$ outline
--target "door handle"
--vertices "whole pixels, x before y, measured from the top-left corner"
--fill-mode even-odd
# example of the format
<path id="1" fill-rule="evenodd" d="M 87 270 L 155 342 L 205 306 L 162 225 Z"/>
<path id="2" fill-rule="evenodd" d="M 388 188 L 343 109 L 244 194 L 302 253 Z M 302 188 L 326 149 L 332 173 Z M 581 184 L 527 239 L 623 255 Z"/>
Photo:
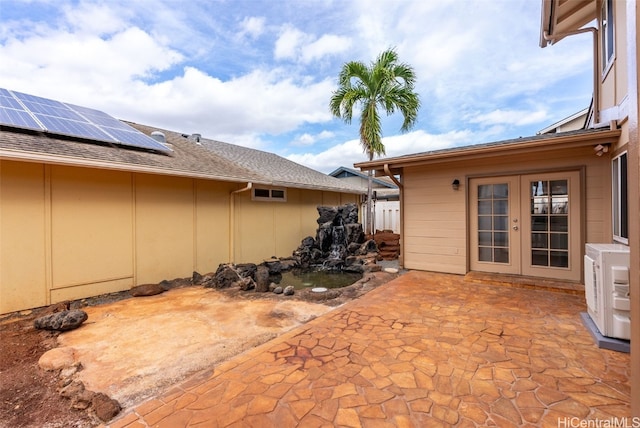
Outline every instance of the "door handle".
<path id="1" fill-rule="evenodd" d="M 514 225 L 513 228 L 514 231 L 517 231 L 519 229 L 517 225 Z"/>

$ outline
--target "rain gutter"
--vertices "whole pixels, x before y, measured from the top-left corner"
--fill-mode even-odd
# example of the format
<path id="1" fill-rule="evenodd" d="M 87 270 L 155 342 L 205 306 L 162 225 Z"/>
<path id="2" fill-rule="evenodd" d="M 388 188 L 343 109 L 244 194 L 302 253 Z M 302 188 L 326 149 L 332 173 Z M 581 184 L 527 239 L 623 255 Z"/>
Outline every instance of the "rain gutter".
<path id="1" fill-rule="evenodd" d="M 600 123 L 600 91 L 599 84 L 598 61 L 598 29 L 594 27 L 590 27 L 564 33 L 557 33 L 550 36 L 547 31 L 542 32 L 544 40 L 549 42 L 553 45 L 558 41 L 568 36 L 591 32 L 593 36 L 593 41 L 592 45 L 593 53 L 593 104 L 594 108 L 593 115 L 593 127 L 597 128 L 609 125 L 609 123 Z"/>

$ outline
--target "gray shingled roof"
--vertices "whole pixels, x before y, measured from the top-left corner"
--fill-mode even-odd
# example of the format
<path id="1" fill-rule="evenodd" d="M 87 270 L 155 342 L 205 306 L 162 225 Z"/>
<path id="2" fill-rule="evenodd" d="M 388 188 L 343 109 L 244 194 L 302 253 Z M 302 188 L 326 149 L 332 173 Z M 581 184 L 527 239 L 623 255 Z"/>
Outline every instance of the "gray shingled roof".
<path id="1" fill-rule="evenodd" d="M 136 150 L 70 138 L 57 137 L 49 134 L 15 129 L 7 127 L 0 127 L 0 158 L 12 159 L 37 160 L 44 162 L 113 169 L 139 171 L 159 174 L 185 176 L 223 181 L 240 182 L 295 188 L 315 189 L 348 193 L 362 193 L 361 189 L 343 181 L 285 159 L 275 154 L 202 138 L 199 144 L 180 133 L 137 124 L 128 123 L 147 135 L 156 130 L 163 132 L 173 151 L 169 155 Z"/>

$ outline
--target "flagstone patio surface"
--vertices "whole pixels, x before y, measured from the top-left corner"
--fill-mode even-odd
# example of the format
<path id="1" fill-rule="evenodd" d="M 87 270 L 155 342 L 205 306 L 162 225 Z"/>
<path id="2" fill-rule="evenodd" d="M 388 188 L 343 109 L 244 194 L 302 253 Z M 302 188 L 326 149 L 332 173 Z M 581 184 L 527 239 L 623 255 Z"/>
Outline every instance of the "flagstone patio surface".
<path id="1" fill-rule="evenodd" d="M 163 395 L 128 410 L 107 426 L 111 428 L 164 427 L 383 427 L 570 426 L 584 420 L 617 421 L 630 417 L 629 354 L 597 348 L 579 315 L 586 310 L 583 296 L 562 293 L 465 282 L 462 276 L 411 271 L 357 299 L 279 337 L 175 386 Z"/>

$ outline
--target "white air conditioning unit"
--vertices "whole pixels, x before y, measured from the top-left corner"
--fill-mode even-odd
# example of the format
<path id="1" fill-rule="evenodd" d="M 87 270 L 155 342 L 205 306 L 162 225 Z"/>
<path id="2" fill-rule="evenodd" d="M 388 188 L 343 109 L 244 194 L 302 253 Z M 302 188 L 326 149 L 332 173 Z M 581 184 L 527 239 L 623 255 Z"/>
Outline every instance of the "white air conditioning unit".
<path id="1" fill-rule="evenodd" d="M 630 339 L 630 311 L 629 288 L 629 266 L 630 260 L 629 247 L 619 244 L 586 244 L 585 250 L 586 254 L 584 259 L 585 277 L 585 291 L 589 315 L 603 336 L 621 339 Z"/>

